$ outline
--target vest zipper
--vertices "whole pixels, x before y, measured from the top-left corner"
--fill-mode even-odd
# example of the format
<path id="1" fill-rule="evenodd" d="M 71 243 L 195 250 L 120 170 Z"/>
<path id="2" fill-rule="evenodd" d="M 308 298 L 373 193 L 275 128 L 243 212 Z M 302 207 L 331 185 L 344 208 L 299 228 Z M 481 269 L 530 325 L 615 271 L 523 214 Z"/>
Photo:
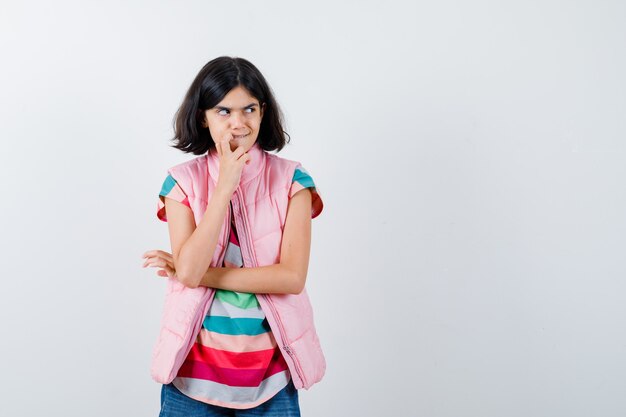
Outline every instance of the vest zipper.
<path id="1" fill-rule="evenodd" d="M 284 327 L 279 315 L 270 297 L 266 294 L 262 294 L 262 296 L 270 308 L 273 317 L 279 329 L 279 333 L 283 350 L 289 355 L 295 366 L 297 374 L 306 387 L 306 380 L 304 373 L 297 357 L 288 344 L 285 335 Z M 243 228 L 244 234 L 240 232 L 238 236 L 240 244 L 244 241 L 246 247 L 246 251 L 249 255 L 253 263 L 252 267 L 258 266 L 258 262 L 256 258 L 256 254 L 252 251 L 253 244 L 250 231 L 247 222 L 247 213 L 243 203 L 243 199 L 240 194 L 240 190 L 238 187 L 235 193 L 242 214 Z M 235 221 L 237 230 L 242 230 L 237 223 L 237 216 L 235 216 Z M 242 239 L 242 235 L 246 235 L 244 239 Z M 240 245 L 243 251 L 244 245 Z M 273 328 L 273 333 L 276 333 Z"/>

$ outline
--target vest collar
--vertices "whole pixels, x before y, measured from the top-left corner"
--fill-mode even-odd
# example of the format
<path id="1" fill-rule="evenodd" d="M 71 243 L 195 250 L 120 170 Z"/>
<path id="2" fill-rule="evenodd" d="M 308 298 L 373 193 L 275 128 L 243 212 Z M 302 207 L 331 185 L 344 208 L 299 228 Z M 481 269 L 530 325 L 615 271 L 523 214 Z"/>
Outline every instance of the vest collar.
<path id="1" fill-rule="evenodd" d="M 240 185 L 246 183 L 259 175 L 264 167 L 266 162 L 266 153 L 260 146 L 257 140 L 247 153 L 250 157 L 248 164 L 244 164 L 240 180 Z M 211 148 L 207 155 L 207 167 L 209 171 L 209 174 L 214 173 L 214 175 L 209 175 L 215 184 L 217 180 L 219 169 L 219 156 L 215 148 Z"/>

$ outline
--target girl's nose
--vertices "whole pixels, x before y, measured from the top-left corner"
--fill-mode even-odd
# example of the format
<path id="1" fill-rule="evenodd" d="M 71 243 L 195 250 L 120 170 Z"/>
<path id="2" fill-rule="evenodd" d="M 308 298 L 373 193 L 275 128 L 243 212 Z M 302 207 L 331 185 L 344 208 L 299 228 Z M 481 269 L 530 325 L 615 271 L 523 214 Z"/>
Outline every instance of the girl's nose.
<path id="1" fill-rule="evenodd" d="M 240 127 L 244 125 L 244 116 L 237 112 L 233 112 L 230 118 L 232 128 L 236 128 Z"/>

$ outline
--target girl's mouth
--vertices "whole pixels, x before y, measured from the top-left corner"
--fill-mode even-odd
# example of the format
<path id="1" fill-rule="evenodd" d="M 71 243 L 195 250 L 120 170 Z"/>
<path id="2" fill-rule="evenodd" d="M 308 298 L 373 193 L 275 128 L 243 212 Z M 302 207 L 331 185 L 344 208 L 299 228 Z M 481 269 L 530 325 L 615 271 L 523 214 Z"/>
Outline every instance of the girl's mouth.
<path id="1" fill-rule="evenodd" d="M 248 136 L 250 134 L 244 134 L 246 135 L 242 135 L 236 136 L 238 135 L 233 135 L 233 138 L 236 139 L 240 139 Z"/>

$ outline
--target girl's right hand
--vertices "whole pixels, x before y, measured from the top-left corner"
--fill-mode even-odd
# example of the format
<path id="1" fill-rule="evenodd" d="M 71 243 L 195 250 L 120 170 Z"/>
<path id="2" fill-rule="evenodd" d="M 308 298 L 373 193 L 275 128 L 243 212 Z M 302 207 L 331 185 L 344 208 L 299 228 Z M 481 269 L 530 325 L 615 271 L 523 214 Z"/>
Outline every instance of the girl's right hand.
<path id="1" fill-rule="evenodd" d="M 230 145 L 230 140 L 232 140 L 232 135 L 228 134 L 224 139 L 215 143 L 220 163 L 217 185 L 218 190 L 226 192 L 229 196 L 233 194 L 239 183 L 244 165 L 250 160 L 250 156 L 244 151 L 244 147 L 240 146 L 232 152 Z"/>
<path id="2" fill-rule="evenodd" d="M 173 259 L 172 254 L 168 252 L 160 250 L 149 250 L 142 255 L 142 258 L 146 259 L 142 266 L 144 268 L 149 266 L 154 267 L 161 268 L 156 274 L 162 277 L 172 277 L 177 279 L 176 272 Z"/>

